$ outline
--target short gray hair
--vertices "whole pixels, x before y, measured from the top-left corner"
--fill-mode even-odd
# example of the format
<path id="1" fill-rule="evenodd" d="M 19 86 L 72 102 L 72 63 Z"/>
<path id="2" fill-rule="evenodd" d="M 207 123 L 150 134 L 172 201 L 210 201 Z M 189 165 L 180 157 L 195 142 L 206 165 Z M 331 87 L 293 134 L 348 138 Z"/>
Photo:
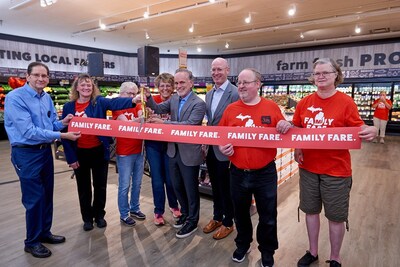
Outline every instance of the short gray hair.
<path id="1" fill-rule="evenodd" d="M 132 88 L 136 90 L 136 93 L 138 93 L 139 89 L 135 83 L 133 82 L 123 82 L 120 87 L 120 93 L 122 93 L 126 91 L 130 88 Z"/>

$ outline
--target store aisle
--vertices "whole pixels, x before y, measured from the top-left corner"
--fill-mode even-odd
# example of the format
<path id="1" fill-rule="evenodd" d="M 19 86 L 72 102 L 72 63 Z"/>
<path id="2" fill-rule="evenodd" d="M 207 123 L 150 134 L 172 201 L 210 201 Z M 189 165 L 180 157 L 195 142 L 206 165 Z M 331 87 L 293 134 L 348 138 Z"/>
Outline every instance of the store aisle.
<path id="1" fill-rule="evenodd" d="M 149 177 L 144 176 L 141 197 L 141 207 L 148 217 L 145 221 L 139 221 L 134 228 L 120 226 L 117 205 L 117 176 L 114 166 L 110 164 L 106 216 L 109 225 L 105 230 L 96 228 L 90 232 L 82 231 L 75 180 L 71 179 L 71 172 L 63 160 L 55 160 L 56 171 L 55 180 L 53 233 L 66 235 L 67 243 L 59 245 L 48 245 L 53 252 L 52 257 L 45 259 L 36 259 L 23 251 L 23 240 L 25 236 L 25 222 L 18 179 L 9 160 L 9 141 L 0 141 L 0 230 L 0 266 L 9 266 L 175 266 L 260 266 L 260 255 L 257 249 L 257 243 L 253 242 L 252 251 L 242 264 L 234 263 L 230 258 L 234 249 L 234 234 L 223 240 L 216 241 L 199 229 L 195 235 L 181 240 L 175 238 L 175 230 L 172 226 L 172 214 L 166 213 L 167 226 L 157 227 L 152 222 L 153 208 L 150 181 Z M 359 267 L 370 266 L 397 266 L 400 261 L 398 250 L 400 246 L 400 227 L 397 222 L 400 217 L 400 165 L 398 160 L 400 149 L 400 137 L 388 136 L 386 144 L 363 143 L 362 150 L 352 150 L 354 179 L 350 207 L 350 232 L 346 232 L 342 250 L 343 266 Z M 301 223 L 297 223 L 298 187 L 298 177 L 296 176 L 279 187 L 278 214 L 278 235 L 280 246 L 276 254 L 276 267 L 296 266 L 297 259 L 302 256 L 307 248 L 307 239 L 303 213 L 301 216 Z M 322 220 L 320 242 L 319 263 L 313 266 L 328 266 L 325 261 L 329 255 L 329 244 L 326 220 Z M 212 207 L 212 200 L 202 196 L 199 228 L 203 227 L 210 218 Z M 256 214 L 252 220 L 258 219 Z"/>

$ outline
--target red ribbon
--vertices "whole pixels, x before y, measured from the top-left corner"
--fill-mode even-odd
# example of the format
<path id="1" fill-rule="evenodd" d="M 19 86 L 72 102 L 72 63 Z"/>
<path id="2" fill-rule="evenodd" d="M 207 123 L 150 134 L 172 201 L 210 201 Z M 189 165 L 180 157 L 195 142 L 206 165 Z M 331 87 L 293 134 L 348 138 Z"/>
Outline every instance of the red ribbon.
<path id="1" fill-rule="evenodd" d="M 74 117 L 69 124 L 69 131 L 79 131 L 84 134 L 142 139 L 151 140 L 173 142 L 215 145 L 224 145 L 230 143 L 236 146 L 275 148 L 329 149 L 361 149 L 361 140 L 358 136 L 358 132 L 362 129 L 358 127 L 310 128 L 292 128 L 284 135 L 277 132 L 275 128 L 271 127 L 234 127 L 212 126 L 201 126 L 145 123 L 141 125 L 135 122 L 78 117 Z"/>

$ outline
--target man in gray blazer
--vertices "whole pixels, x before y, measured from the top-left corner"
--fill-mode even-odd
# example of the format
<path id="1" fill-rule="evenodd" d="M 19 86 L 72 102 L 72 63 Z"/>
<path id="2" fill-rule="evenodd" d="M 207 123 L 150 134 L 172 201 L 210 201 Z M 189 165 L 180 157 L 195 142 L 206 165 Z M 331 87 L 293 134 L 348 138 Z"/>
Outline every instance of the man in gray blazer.
<path id="1" fill-rule="evenodd" d="M 199 220 L 200 200 L 198 188 L 198 179 L 200 166 L 203 162 L 203 156 L 200 144 L 193 144 L 173 143 L 168 143 L 167 153 L 170 158 L 169 163 L 170 175 L 175 193 L 181 206 L 181 211 L 182 215 L 173 227 L 180 228 L 176 235 L 179 239 L 189 236 L 197 230 L 197 225 Z M 188 125 L 201 125 L 205 114 L 206 103 L 191 91 L 194 85 L 194 78 L 191 71 L 184 69 L 178 69 L 174 76 L 175 89 L 177 94 L 173 95 L 166 101 L 159 104 L 156 104 L 148 90 L 146 91 L 147 105 L 149 108 L 153 109 L 156 114 L 161 114 L 170 113 L 171 120 L 162 121 L 156 118 L 149 119 L 149 122 Z"/>
<path id="2" fill-rule="evenodd" d="M 233 206 L 230 194 L 230 184 L 229 159 L 219 151 L 218 146 L 209 146 L 206 159 L 206 163 L 212 187 L 213 197 L 213 217 L 207 225 L 203 229 L 203 233 L 210 233 L 217 229 L 213 236 L 214 239 L 222 239 L 229 235 L 233 230 Z M 207 124 L 211 126 L 215 126 L 219 124 L 223 113 L 226 107 L 239 99 L 237 87 L 231 84 L 227 78 L 230 70 L 228 63 L 224 58 L 215 58 L 211 65 L 211 73 L 215 86 L 206 95 L 206 113 L 208 120 Z"/>

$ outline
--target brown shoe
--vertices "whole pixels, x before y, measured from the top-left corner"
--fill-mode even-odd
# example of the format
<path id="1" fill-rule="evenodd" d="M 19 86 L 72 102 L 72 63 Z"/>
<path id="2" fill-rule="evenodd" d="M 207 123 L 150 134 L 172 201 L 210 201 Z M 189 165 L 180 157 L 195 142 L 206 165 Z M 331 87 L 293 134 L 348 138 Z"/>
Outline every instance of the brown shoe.
<path id="1" fill-rule="evenodd" d="M 216 232 L 213 236 L 214 239 L 218 240 L 222 239 L 226 237 L 231 233 L 233 232 L 234 228 L 233 226 L 229 227 L 225 227 L 223 224 Z"/>
<path id="2" fill-rule="evenodd" d="M 212 232 L 222 225 L 222 222 L 217 221 L 213 220 L 209 220 L 211 221 L 203 228 L 203 232 L 206 233 L 210 233 Z"/>

